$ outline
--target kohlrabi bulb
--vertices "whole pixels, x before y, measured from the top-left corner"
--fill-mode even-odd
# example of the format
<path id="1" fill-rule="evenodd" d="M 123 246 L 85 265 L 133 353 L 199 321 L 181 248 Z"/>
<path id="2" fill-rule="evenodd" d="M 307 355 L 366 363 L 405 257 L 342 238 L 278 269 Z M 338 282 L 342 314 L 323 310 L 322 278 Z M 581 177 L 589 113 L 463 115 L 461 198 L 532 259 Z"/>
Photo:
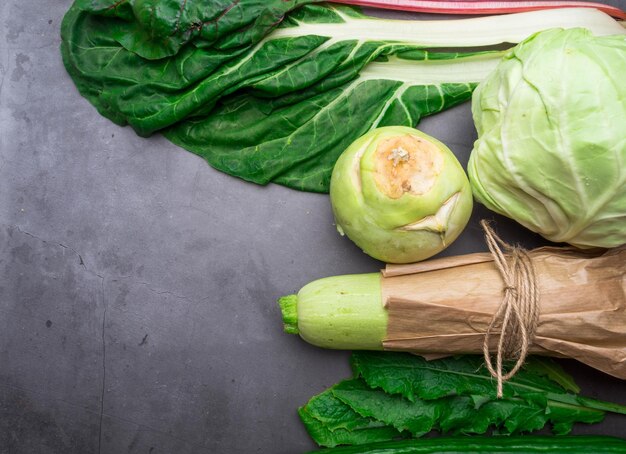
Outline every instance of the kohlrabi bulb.
<path id="1" fill-rule="evenodd" d="M 372 257 L 390 263 L 407 263 L 423 260 L 440 252 L 457 238 L 468 222 L 472 208 L 472 195 L 467 177 L 461 165 L 451 151 L 441 142 L 413 128 L 400 126 L 391 126 L 372 130 L 351 144 L 338 160 L 331 175 L 330 198 L 337 227 L 340 233 L 345 234 L 365 252 Z"/>

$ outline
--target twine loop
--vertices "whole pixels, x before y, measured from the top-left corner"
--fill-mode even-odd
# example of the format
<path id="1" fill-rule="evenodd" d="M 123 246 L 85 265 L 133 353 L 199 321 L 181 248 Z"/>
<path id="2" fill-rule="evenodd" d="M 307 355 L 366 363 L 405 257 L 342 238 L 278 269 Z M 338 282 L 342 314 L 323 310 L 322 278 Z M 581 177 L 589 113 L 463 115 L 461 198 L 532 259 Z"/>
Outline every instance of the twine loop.
<path id="1" fill-rule="evenodd" d="M 524 248 L 508 244 L 498 237 L 486 220 L 482 220 L 481 225 L 485 233 L 485 239 L 504 284 L 502 302 L 493 317 L 487 329 L 483 345 L 483 350 L 486 366 L 490 373 L 497 381 L 497 398 L 503 397 L 503 384 L 515 375 L 523 365 L 537 328 L 539 316 L 539 295 L 535 269 L 529 254 Z M 495 365 L 489 349 L 491 335 L 500 334 L 495 355 Z M 515 361 L 507 373 L 503 365 L 504 361 Z"/>

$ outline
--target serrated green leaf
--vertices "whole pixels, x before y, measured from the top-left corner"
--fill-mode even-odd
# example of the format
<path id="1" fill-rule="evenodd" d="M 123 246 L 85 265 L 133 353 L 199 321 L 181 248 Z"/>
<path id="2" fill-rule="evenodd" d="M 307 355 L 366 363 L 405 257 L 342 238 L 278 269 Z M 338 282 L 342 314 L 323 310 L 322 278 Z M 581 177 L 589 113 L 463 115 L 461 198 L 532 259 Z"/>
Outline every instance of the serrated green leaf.
<path id="1" fill-rule="evenodd" d="M 333 395 L 362 416 L 373 418 L 394 427 L 400 431 L 409 431 L 414 436 L 421 436 L 431 431 L 440 417 L 442 406 L 436 403 L 422 402 L 417 405 L 400 396 L 392 396 L 379 389 L 372 389 L 363 381 L 359 379 L 354 379 L 341 382 L 330 389 Z"/>
<path id="2" fill-rule="evenodd" d="M 304 406 L 297 411 L 307 431 L 314 441 L 321 446 L 331 447 L 344 444 L 360 444 L 395 439 L 402 435 L 394 428 L 378 420 L 361 416 L 350 407 L 332 395 L 331 390 L 327 390 L 314 397 Z"/>
<path id="3" fill-rule="evenodd" d="M 605 410 L 623 412 L 623 406 L 587 398 L 566 392 L 558 382 L 550 379 L 548 371 L 558 370 L 544 360 L 538 362 L 532 357 L 528 359 L 528 363 L 505 387 L 504 398 L 496 398 L 494 381 L 484 367 L 482 357 L 473 355 L 446 358 L 430 361 L 418 356 L 405 353 L 354 351 L 351 360 L 355 377 L 341 382 L 313 398 L 300 411 L 309 432 L 323 443 L 359 443 L 368 437 L 389 440 L 400 434 L 420 437 L 434 430 L 453 435 L 483 434 L 514 435 L 540 430 L 551 423 L 554 434 L 568 434 L 575 422 L 594 423 L 603 420 Z M 557 379 L 572 388 L 566 375 L 558 373 Z"/>
<path id="4" fill-rule="evenodd" d="M 432 400 L 417 399 L 413 402 L 398 395 L 391 395 L 378 388 L 370 388 L 362 379 L 354 379 L 341 382 L 329 389 L 333 395 L 362 416 L 372 418 L 394 427 L 400 431 L 408 431 L 415 437 L 419 437 L 433 430 L 437 430 L 443 433 L 460 434 L 483 434 L 494 428 L 504 434 L 513 434 L 542 429 L 549 420 L 544 398 L 544 405 L 530 404 L 520 399 L 504 399 L 494 400 L 476 399 L 477 396 L 450 396 Z"/>
<path id="5" fill-rule="evenodd" d="M 449 395 L 478 395 L 496 399 L 496 382 L 485 367 L 481 356 L 471 355 L 444 358 L 434 361 L 427 361 L 422 357 L 405 353 L 385 352 L 354 352 L 351 360 L 355 375 L 360 376 L 372 387 L 380 387 L 389 393 L 399 393 L 410 400 L 421 399 L 435 399 Z M 548 393 L 553 397 L 564 393 L 562 387 L 545 376 L 539 375 L 530 370 L 522 369 L 510 380 L 504 383 L 503 390 L 504 397 L 519 397 L 531 402 L 541 399 Z M 570 403 L 570 395 L 565 395 L 564 399 Z"/>
<path id="6" fill-rule="evenodd" d="M 573 377 L 566 372 L 561 366 L 551 359 L 535 356 L 524 365 L 525 369 L 533 372 L 539 375 L 545 375 L 568 391 L 575 393 L 580 393 L 580 388 L 574 381 Z"/>
<path id="7" fill-rule="evenodd" d="M 553 432 L 558 435 L 564 435 L 570 433 L 574 424 L 578 422 L 587 423 L 594 423 L 601 422 L 604 418 L 606 412 L 578 405 L 569 405 L 556 402 L 551 402 L 550 404 L 548 416 L 551 423 Z"/>
<path id="8" fill-rule="evenodd" d="M 337 399 L 330 388 L 310 399 L 308 403 L 301 409 L 318 421 L 331 431 L 338 429 L 344 429 L 351 430 L 384 426 L 384 424 L 371 419 L 362 417 L 349 406 L 344 404 L 341 400 Z"/>

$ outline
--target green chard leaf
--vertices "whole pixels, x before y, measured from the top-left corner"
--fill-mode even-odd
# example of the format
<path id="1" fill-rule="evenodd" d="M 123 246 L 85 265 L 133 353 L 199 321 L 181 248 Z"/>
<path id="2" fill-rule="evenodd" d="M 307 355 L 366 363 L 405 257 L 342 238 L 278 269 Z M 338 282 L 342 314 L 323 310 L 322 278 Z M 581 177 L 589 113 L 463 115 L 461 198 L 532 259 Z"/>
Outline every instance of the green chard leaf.
<path id="1" fill-rule="evenodd" d="M 425 52 L 423 44 L 411 32 L 398 30 L 405 21 L 389 22 L 365 17 L 350 7 L 312 4 L 312 0 L 269 0 L 262 2 L 250 0 L 188 0 L 184 2 L 120 0 L 77 0 L 63 19 L 61 48 L 64 64 L 81 94 L 96 106 L 99 112 L 120 125 L 130 124 L 142 137 L 161 131 L 174 143 L 205 158 L 211 165 L 225 172 L 261 184 L 274 182 L 301 190 L 327 192 L 332 168 L 338 156 L 355 139 L 377 126 L 396 125 L 416 126 L 423 116 L 433 114 L 469 99 L 476 84 L 499 62 L 502 52 L 466 53 Z M 428 47 L 448 47 L 461 39 L 445 37 Z"/>
<path id="2" fill-rule="evenodd" d="M 420 81 L 368 78 L 366 69 L 364 74 L 341 86 L 322 92 L 300 102 L 285 105 L 282 99 L 270 100 L 249 95 L 226 101 L 214 109 L 211 115 L 201 119 L 189 119 L 165 131 L 166 137 L 173 142 L 202 156 L 215 168 L 259 184 L 274 182 L 300 190 L 316 192 L 328 192 L 332 169 L 340 154 L 356 139 L 373 128 L 391 125 L 416 126 L 422 117 L 441 111 L 470 98 L 475 84 L 452 83 L 436 85 L 423 85 Z M 371 63 L 367 68 L 386 66 L 392 63 Z M 241 135 L 241 129 L 246 131 L 245 137 Z"/>
<path id="3" fill-rule="evenodd" d="M 192 42 L 202 47 L 210 46 L 223 49 L 247 47 L 259 41 L 282 21 L 287 12 L 315 0 L 275 0 L 253 1 L 229 0 L 194 0 L 176 1 L 154 0 L 76 0 L 73 7 L 97 18 L 120 18 L 124 21 L 106 21 L 109 31 L 116 40 L 128 50 L 148 60 L 154 60 L 169 57 L 176 53 L 185 45 Z"/>

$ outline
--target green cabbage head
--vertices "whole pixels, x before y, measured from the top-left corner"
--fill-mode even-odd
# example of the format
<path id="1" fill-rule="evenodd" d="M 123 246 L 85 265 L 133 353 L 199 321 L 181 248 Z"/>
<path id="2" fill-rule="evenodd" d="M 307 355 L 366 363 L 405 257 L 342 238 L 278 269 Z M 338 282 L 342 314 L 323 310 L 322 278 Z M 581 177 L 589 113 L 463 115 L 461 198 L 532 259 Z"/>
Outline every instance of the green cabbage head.
<path id="1" fill-rule="evenodd" d="M 626 35 L 595 37 L 585 29 L 553 29 L 535 34 L 509 51 L 496 69 L 477 87 L 472 99 L 472 112 L 478 135 L 468 165 L 468 172 L 475 198 L 490 209 L 515 220 L 531 230 L 554 242 L 566 242 L 579 247 L 615 247 L 626 243 Z"/>

